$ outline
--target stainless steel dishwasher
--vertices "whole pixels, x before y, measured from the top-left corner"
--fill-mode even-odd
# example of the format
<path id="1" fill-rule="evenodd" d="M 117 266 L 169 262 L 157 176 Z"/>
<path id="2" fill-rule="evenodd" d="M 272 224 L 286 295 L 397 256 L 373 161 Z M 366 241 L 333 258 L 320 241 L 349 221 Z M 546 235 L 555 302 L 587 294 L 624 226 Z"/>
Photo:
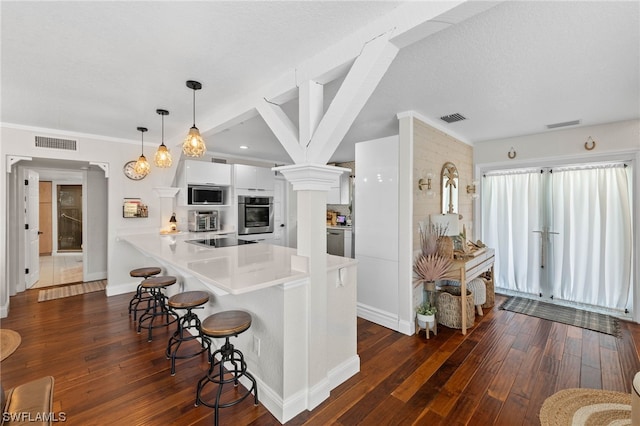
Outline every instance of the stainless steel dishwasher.
<path id="1" fill-rule="evenodd" d="M 327 229 L 327 253 L 330 254 L 340 256 L 344 256 L 344 230 L 331 229 Z"/>

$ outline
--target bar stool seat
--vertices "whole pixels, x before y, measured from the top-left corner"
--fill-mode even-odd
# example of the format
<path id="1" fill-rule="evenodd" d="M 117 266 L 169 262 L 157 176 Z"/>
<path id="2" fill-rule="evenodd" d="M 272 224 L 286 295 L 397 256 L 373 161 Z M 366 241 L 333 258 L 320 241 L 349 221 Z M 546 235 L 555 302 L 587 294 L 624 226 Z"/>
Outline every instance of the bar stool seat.
<path id="1" fill-rule="evenodd" d="M 151 295 L 145 291 L 143 291 L 141 283 L 136 287 L 136 292 L 130 301 L 128 310 L 131 315 L 133 312 L 134 320 L 136 322 L 138 311 L 142 311 L 147 309 L 150 301 L 151 301 Z M 133 277 L 146 279 L 161 273 L 161 267 L 142 267 L 130 271 L 130 276 Z M 140 308 L 139 305 L 145 301 L 147 304 L 147 308 Z"/>
<path id="2" fill-rule="evenodd" d="M 234 310 L 220 312 L 209 316 L 201 323 L 201 330 L 204 335 L 214 338 L 225 338 L 225 343 L 213 353 L 210 362 L 210 366 L 207 374 L 198 381 L 195 406 L 202 404 L 215 410 L 215 425 L 219 424 L 219 409 L 228 407 L 238 404 L 253 392 L 254 396 L 254 404 L 258 405 L 258 393 L 256 380 L 247 370 L 247 365 L 241 351 L 233 347 L 229 340 L 230 336 L 236 336 L 245 331 L 251 326 L 252 318 L 250 314 L 243 311 Z M 238 391 L 233 395 L 242 394 L 235 399 L 228 401 L 222 401 L 223 386 L 232 383 L 236 387 L 243 376 L 251 381 L 251 386 L 246 392 Z M 215 401 L 204 401 L 201 396 L 203 390 L 210 382 L 218 385 Z M 215 359 L 218 354 L 220 359 Z"/>
<path id="3" fill-rule="evenodd" d="M 140 333 L 142 328 L 148 329 L 148 341 L 152 341 L 152 331 L 154 328 L 165 327 L 177 321 L 178 317 L 176 313 L 169 309 L 166 305 L 167 298 L 162 291 L 165 288 L 176 283 L 178 278 L 172 276 L 156 276 L 145 279 L 141 284 L 142 289 L 146 291 L 151 295 L 151 299 L 146 310 L 139 318 L 137 332 Z"/>
<path id="4" fill-rule="evenodd" d="M 211 343 L 210 339 L 201 332 L 201 322 L 197 315 L 191 310 L 200 308 L 210 300 L 209 293 L 202 291 L 188 291 L 171 296 L 168 300 L 167 304 L 171 310 L 180 309 L 184 309 L 188 311 L 178 320 L 177 329 L 169 339 L 166 351 L 166 355 L 171 361 L 171 375 L 175 375 L 175 363 L 176 359 L 187 359 L 198 355 L 206 351 L 208 352 L 208 359 L 212 358 L 210 349 Z M 196 349 L 190 348 L 180 351 L 180 346 L 185 342 L 198 339 L 200 337 L 200 348 Z M 198 334 L 190 334 L 189 329 L 194 329 Z"/>

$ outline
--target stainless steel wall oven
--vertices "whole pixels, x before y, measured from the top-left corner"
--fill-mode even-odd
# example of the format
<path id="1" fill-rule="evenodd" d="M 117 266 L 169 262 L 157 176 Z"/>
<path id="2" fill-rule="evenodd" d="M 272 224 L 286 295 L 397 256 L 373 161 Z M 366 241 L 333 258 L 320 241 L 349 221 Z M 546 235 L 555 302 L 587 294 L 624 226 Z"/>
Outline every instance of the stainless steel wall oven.
<path id="1" fill-rule="evenodd" d="M 273 197 L 249 196 L 238 196 L 238 234 L 242 235 L 266 233 L 270 233 L 274 231 L 274 220 Z"/>

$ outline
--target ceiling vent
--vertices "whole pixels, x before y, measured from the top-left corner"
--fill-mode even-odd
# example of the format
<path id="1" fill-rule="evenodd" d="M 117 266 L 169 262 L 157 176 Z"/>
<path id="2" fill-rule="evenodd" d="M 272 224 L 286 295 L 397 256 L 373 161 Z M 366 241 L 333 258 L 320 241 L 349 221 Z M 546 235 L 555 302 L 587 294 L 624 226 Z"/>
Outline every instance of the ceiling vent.
<path id="1" fill-rule="evenodd" d="M 35 136 L 35 146 L 41 148 L 47 148 L 64 150 L 77 151 L 77 140 L 72 140 L 55 138 L 39 136 Z"/>
<path id="2" fill-rule="evenodd" d="M 211 161 L 212 162 L 214 163 L 227 164 L 227 160 L 226 159 L 216 158 L 212 158 Z"/>
<path id="3" fill-rule="evenodd" d="M 450 115 L 440 117 L 442 120 L 448 123 L 451 123 L 467 119 L 465 117 L 458 113 L 455 113 Z"/>
<path id="4" fill-rule="evenodd" d="M 572 121 L 565 122 L 550 124 L 546 125 L 547 128 L 550 129 L 558 128 L 563 127 L 576 125 L 580 124 L 580 120 L 574 120 Z"/>

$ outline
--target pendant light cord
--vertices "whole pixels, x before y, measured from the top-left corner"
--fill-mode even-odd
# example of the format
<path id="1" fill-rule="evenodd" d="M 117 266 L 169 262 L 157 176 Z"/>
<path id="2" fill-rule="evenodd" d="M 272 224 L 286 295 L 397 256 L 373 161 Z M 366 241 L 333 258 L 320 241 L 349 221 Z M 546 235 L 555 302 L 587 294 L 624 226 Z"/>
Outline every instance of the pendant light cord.
<path id="1" fill-rule="evenodd" d="M 162 121 L 161 139 L 161 145 L 164 145 L 164 114 L 161 115 Z"/>
<path id="2" fill-rule="evenodd" d="M 193 127 L 196 127 L 195 122 L 196 111 L 196 107 L 195 98 L 196 90 L 197 89 L 193 88 Z"/>

